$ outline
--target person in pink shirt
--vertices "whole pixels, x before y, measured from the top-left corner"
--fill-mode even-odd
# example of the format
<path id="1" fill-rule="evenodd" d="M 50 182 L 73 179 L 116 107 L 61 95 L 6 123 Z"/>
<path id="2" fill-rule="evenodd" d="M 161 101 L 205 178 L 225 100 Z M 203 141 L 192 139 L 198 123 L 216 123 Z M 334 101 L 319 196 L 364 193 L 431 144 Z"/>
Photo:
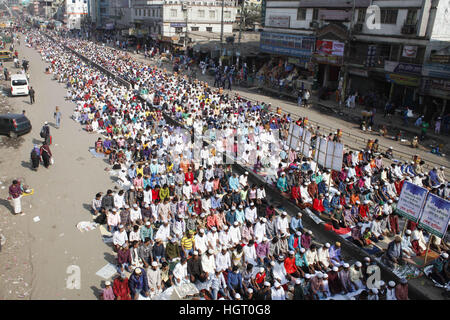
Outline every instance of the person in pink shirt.
<path id="1" fill-rule="evenodd" d="M 105 300 L 115 300 L 115 296 L 113 292 L 113 290 L 111 286 L 111 282 L 110 281 L 106 281 L 105 283 L 105 287 L 102 291 L 102 299 Z"/>
<path id="2" fill-rule="evenodd" d="M 138 174 L 136 178 L 133 180 L 133 184 L 136 189 L 139 188 L 143 188 L 144 184 L 144 180 L 142 174 Z"/>

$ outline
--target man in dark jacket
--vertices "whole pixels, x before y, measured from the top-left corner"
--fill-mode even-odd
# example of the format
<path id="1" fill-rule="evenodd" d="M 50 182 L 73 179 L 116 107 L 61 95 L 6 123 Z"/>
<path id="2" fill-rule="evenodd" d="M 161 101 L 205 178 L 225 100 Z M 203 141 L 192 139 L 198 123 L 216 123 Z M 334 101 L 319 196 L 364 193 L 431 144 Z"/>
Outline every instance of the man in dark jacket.
<path id="1" fill-rule="evenodd" d="M 393 241 L 389 243 L 386 253 L 382 256 L 382 261 L 386 264 L 391 268 L 394 268 L 396 264 L 403 265 L 405 262 L 403 258 L 403 253 L 402 246 L 401 244 L 402 240 L 400 236 L 396 236 L 394 240 Z"/>
<path id="2" fill-rule="evenodd" d="M 146 297 L 150 296 L 149 295 L 149 288 L 147 276 L 146 271 L 143 269 L 138 267 L 134 270 L 129 279 L 129 285 L 131 296 L 133 299 L 138 300 L 140 294 Z"/>
<path id="3" fill-rule="evenodd" d="M 113 208 L 114 208 L 114 198 L 112 194 L 114 192 L 111 190 L 107 190 L 107 195 L 105 195 L 102 199 L 101 206 L 103 209 L 110 210 Z"/>
<path id="4" fill-rule="evenodd" d="M 191 282 L 194 283 L 198 280 L 203 283 L 206 279 L 206 274 L 203 269 L 201 262 L 201 260 L 199 257 L 198 251 L 194 251 L 194 254 L 192 258 L 188 260 L 187 271 L 190 276 Z"/>

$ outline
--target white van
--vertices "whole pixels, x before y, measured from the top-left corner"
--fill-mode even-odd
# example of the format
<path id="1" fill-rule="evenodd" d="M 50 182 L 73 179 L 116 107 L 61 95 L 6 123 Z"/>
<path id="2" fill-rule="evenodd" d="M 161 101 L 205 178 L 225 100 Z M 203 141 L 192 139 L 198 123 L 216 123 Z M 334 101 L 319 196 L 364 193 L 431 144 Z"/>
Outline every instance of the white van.
<path id="1" fill-rule="evenodd" d="M 12 96 L 23 95 L 28 95 L 29 93 L 29 85 L 27 77 L 25 74 L 16 74 L 11 76 L 11 94 Z"/>

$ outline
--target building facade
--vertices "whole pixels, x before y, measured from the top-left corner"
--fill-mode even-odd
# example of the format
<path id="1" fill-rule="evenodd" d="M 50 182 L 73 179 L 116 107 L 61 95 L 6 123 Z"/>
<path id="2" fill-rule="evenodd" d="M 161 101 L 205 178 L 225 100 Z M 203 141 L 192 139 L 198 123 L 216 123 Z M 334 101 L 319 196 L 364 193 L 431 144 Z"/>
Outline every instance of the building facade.
<path id="1" fill-rule="evenodd" d="M 361 95 L 374 94 L 385 100 L 395 101 L 397 105 L 414 107 L 418 112 L 434 112 L 432 108 L 442 110 L 447 105 L 449 72 L 447 49 L 450 45 L 449 38 L 450 1 L 446 0 L 316 0 L 282 1 L 265 0 L 264 31 L 261 37 L 261 51 L 270 53 L 291 63 L 298 65 L 315 76 L 316 86 L 340 91 L 342 100 L 348 93 L 357 91 Z M 309 44 L 312 37 L 314 45 L 311 49 Z"/>
<path id="2" fill-rule="evenodd" d="M 82 20 L 86 18 L 88 14 L 88 0 L 66 0 L 67 27 L 70 31 L 75 29 L 80 30 L 82 26 Z"/>
<path id="3" fill-rule="evenodd" d="M 169 43 L 173 45 L 182 46 L 199 41 L 218 38 L 222 31 L 222 1 L 218 0 L 191 1 L 171 0 L 134 0 L 132 4 L 131 16 L 134 27 L 131 32 L 138 37 L 147 37 L 152 39 Z M 236 1 L 232 0 L 225 0 L 223 11 L 223 35 L 232 35 L 233 25 L 236 19 L 237 10 Z"/>

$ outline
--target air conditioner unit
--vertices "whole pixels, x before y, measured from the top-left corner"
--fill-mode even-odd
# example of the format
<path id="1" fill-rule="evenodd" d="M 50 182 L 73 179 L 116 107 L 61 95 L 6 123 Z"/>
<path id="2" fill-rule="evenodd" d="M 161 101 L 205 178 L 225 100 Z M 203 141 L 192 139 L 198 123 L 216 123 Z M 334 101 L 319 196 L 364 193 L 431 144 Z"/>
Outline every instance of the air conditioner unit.
<path id="1" fill-rule="evenodd" d="M 363 25 L 362 23 L 358 23 L 354 25 L 354 31 L 357 32 L 361 32 L 362 30 Z"/>

